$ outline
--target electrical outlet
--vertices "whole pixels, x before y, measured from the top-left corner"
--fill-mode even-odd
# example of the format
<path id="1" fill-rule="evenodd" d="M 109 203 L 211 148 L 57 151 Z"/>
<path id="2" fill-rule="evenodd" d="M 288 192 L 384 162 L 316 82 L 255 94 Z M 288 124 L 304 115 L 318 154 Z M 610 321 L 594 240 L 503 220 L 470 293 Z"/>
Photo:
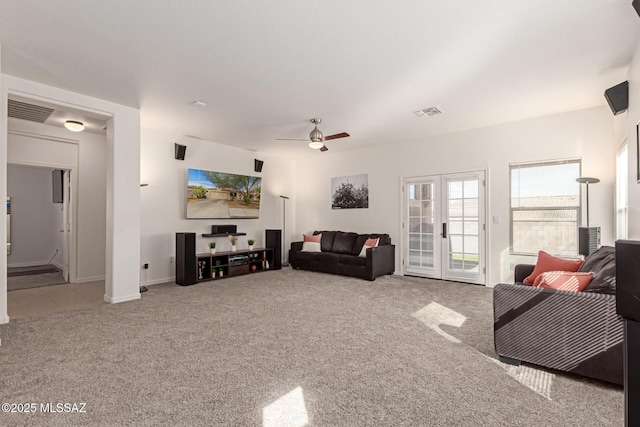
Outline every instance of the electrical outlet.
<path id="1" fill-rule="evenodd" d="M 146 262 L 143 266 L 144 269 L 148 269 L 149 268 L 149 264 L 147 263 Z"/>
<path id="2" fill-rule="evenodd" d="M 173 263 L 175 262 L 175 257 L 173 256 L 170 257 L 170 262 Z"/>

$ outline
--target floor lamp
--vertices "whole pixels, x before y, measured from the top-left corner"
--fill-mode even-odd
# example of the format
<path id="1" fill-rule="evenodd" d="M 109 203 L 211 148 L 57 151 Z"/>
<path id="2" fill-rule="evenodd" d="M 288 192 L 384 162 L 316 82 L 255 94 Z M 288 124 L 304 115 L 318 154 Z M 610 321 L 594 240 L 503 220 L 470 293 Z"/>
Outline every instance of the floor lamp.
<path id="1" fill-rule="evenodd" d="M 288 263 L 286 259 L 286 251 L 285 253 L 286 246 L 285 242 L 286 238 L 286 202 L 289 198 L 289 197 L 282 195 L 279 196 L 283 199 L 283 225 L 282 246 L 282 265 L 284 266 L 288 266 Z"/>

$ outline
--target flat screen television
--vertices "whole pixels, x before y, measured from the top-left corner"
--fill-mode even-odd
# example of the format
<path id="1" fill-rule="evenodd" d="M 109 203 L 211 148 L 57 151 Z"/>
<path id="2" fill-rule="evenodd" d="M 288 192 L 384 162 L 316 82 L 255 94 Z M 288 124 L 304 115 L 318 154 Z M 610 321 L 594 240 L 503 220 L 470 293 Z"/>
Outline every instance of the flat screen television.
<path id="1" fill-rule="evenodd" d="M 241 175 L 195 169 L 188 169 L 186 219 L 250 219 L 259 217 L 261 189 L 261 177 Z"/>

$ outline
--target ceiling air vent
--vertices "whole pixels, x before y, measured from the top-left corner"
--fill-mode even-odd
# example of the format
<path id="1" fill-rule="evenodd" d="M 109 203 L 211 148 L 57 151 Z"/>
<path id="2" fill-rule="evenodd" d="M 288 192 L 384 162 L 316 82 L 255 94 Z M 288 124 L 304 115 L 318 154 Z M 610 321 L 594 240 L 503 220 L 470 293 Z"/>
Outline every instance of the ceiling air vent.
<path id="1" fill-rule="evenodd" d="M 424 109 L 420 110 L 414 112 L 415 115 L 419 117 L 429 117 L 437 115 L 442 113 L 442 109 L 441 111 L 438 107 L 429 107 Z"/>
<path id="2" fill-rule="evenodd" d="M 9 117 L 42 123 L 44 123 L 55 110 L 50 108 L 34 105 L 27 103 L 10 99 L 8 101 L 8 117 Z"/>

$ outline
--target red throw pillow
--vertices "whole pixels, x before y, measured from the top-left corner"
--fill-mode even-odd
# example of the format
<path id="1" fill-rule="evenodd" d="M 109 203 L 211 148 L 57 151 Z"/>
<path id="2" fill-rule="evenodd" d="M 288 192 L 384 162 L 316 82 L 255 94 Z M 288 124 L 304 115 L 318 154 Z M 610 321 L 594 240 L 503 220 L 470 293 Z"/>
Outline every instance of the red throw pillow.
<path id="1" fill-rule="evenodd" d="M 581 292 L 586 288 L 593 278 L 593 273 L 589 272 L 576 272 L 554 271 L 541 273 L 535 280 L 533 286 L 536 287 L 570 291 L 576 291 Z"/>
<path id="2" fill-rule="evenodd" d="M 538 258 L 534 270 L 531 275 L 524 279 L 522 283 L 532 285 L 537 277 L 544 272 L 554 271 L 577 272 L 583 262 L 582 260 L 573 260 L 558 258 L 551 255 L 543 251 L 539 251 Z"/>
<path id="3" fill-rule="evenodd" d="M 304 243 L 305 242 L 314 242 L 321 243 L 322 234 L 312 235 L 305 235 L 303 234 Z"/>

